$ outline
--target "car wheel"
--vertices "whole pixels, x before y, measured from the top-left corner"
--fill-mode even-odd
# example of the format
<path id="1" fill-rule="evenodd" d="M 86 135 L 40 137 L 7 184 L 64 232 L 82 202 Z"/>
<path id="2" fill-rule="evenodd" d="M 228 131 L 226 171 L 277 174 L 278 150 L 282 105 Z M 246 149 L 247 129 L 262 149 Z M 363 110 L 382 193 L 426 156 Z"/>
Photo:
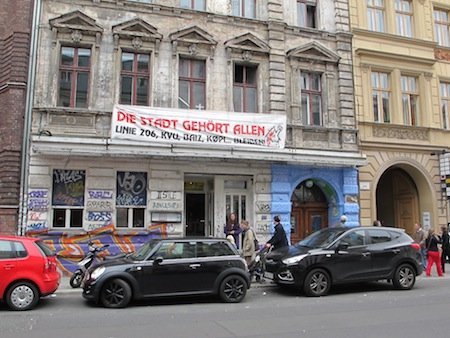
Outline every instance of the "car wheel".
<path id="1" fill-rule="evenodd" d="M 127 306 L 131 299 L 132 292 L 130 287 L 128 283 L 121 279 L 112 279 L 107 281 L 102 288 L 100 295 L 100 301 L 103 306 L 109 308 L 122 308 Z"/>
<path id="2" fill-rule="evenodd" d="M 227 277 L 220 283 L 219 295 L 221 299 L 225 302 L 230 303 L 236 303 L 241 302 L 244 298 L 246 294 L 247 290 L 247 285 L 245 280 L 242 276 L 236 275 L 232 275 Z"/>
<path id="3" fill-rule="evenodd" d="M 403 265 L 398 266 L 395 272 L 394 277 L 392 280 L 393 284 L 396 289 L 404 290 L 408 290 L 412 288 L 414 286 L 416 278 L 415 272 L 411 265 L 407 264 L 403 264 Z"/>
<path id="4" fill-rule="evenodd" d="M 6 294 L 6 302 L 10 309 L 17 311 L 24 311 L 29 310 L 36 306 L 40 296 L 36 286 L 30 283 L 26 282 L 18 282 L 9 288 Z"/>
<path id="5" fill-rule="evenodd" d="M 316 297 L 323 296 L 327 294 L 331 286 L 331 279 L 328 273 L 321 269 L 315 269 L 310 271 L 306 277 L 304 281 L 304 288 L 303 286 L 304 291 L 307 296 L 312 296 Z"/>
<path id="6" fill-rule="evenodd" d="M 83 275 L 81 271 L 75 271 L 77 272 L 73 273 L 70 279 L 70 285 L 72 288 L 76 288 L 80 287 L 83 277 Z"/>

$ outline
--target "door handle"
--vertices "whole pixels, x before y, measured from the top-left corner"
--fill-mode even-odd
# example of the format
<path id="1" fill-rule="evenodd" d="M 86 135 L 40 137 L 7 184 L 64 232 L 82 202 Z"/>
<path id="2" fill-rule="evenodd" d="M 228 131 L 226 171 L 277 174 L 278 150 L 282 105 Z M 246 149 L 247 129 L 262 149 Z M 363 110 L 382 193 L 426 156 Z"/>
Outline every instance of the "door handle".
<path id="1" fill-rule="evenodd" d="M 395 249 L 394 248 L 393 253 L 398 254 L 400 253 L 400 249 Z"/>
<path id="2" fill-rule="evenodd" d="M 364 257 L 368 257 L 372 254 L 369 252 L 363 252 L 362 255 Z"/>
<path id="3" fill-rule="evenodd" d="M 142 267 L 141 266 L 137 266 L 132 268 L 131 267 L 130 271 L 141 271 L 142 269 Z"/>
<path id="4" fill-rule="evenodd" d="M 198 264 L 191 264 L 188 266 L 192 269 L 196 269 L 200 267 L 202 265 Z"/>
<path id="5" fill-rule="evenodd" d="M 11 264 L 8 264 L 4 265 L 4 267 L 5 270 L 10 270 L 14 268 L 15 266 Z"/>

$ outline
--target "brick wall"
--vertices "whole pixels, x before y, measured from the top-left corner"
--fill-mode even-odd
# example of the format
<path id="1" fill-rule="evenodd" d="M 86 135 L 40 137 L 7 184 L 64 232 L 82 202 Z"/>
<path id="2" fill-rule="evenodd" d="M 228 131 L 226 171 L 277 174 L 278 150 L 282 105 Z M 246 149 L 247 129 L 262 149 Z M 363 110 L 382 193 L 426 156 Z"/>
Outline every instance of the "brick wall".
<path id="1" fill-rule="evenodd" d="M 20 191 L 21 146 L 22 146 L 28 70 L 30 34 L 33 6 L 33 0 L 18 0 L 14 1 L 0 1 L 0 42 L 0 232 L 6 232 L 13 233 L 17 231 Z"/>

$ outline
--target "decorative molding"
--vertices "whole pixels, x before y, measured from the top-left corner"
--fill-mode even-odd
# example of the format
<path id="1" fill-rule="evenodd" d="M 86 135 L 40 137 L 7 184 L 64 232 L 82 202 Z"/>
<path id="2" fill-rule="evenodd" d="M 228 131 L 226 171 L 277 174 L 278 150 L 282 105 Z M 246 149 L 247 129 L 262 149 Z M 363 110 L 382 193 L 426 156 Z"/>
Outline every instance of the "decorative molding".
<path id="1" fill-rule="evenodd" d="M 207 54 L 212 59 L 214 58 L 214 54 L 217 41 L 213 39 L 211 35 L 201 28 L 197 26 L 193 26 L 186 28 L 170 34 L 169 37 L 172 44 L 172 52 L 174 57 L 181 51 L 193 55 Z"/>
<path id="2" fill-rule="evenodd" d="M 321 61 L 327 63 L 331 63 L 336 64 L 340 61 L 340 56 L 332 50 L 326 47 L 317 41 L 313 41 L 306 44 L 292 49 L 287 52 L 287 56 L 291 59 L 296 58 L 301 59 L 305 59 L 314 62 Z"/>
<path id="3" fill-rule="evenodd" d="M 425 129 L 420 129 L 415 127 L 384 125 L 374 125 L 372 129 L 372 133 L 374 137 L 383 138 L 392 138 L 404 140 L 412 140 L 429 141 L 430 139 L 429 131 Z"/>
<path id="4" fill-rule="evenodd" d="M 224 45 L 227 51 L 227 55 L 230 59 L 233 52 L 242 54 L 242 58 L 245 60 L 245 55 L 262 54 L 267 56 L 270 52 L 270 48 L 268 44 L 258 37 L 252 33 L 249 32 L 225 41 Z"/>
<path id="5" fill-rule="evenodd" d="M 155 54 L 158 55 L 160 43 L 163 37 L 163 35 L 159 33 L 155 27 L 149 24 L 140 18 L 136 18 L 114 26 L 113 25 L 112 29 L 114 40 L 114 45 L 115 49 L 118 49 L 122 39 L 122 41 L 128 41 L 132 47 L 136 50 L 144 49 L 145 48 L 150 49 L 154 49 Z"/>
<path id="6" fill-rule="evenodd" d="M 446 49 L 435 49 L 435 56 L 437 60 L 439 60 L 450 61 L 450 49 L 444 50 Z"/>

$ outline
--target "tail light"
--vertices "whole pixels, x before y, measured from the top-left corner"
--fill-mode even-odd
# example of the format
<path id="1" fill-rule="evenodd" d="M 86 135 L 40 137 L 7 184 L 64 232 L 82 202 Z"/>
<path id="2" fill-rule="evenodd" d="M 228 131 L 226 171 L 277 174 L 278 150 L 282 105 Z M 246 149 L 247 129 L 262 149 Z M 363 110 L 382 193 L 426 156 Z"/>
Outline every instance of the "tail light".
<path id="1" fill-rule="evenodd" d="M 46 257 L 44 267 L 44 272 L 46 273 L 55 272 L 56 270 L 56 261 L 55 257 Z"/>
<path id="2" fill-rule="evenodd" d="M 411 246 L 414 250 L 419 251 L 420 251 L 421 248 L 419 244 L 417 243 L 412 243 Z"/>

